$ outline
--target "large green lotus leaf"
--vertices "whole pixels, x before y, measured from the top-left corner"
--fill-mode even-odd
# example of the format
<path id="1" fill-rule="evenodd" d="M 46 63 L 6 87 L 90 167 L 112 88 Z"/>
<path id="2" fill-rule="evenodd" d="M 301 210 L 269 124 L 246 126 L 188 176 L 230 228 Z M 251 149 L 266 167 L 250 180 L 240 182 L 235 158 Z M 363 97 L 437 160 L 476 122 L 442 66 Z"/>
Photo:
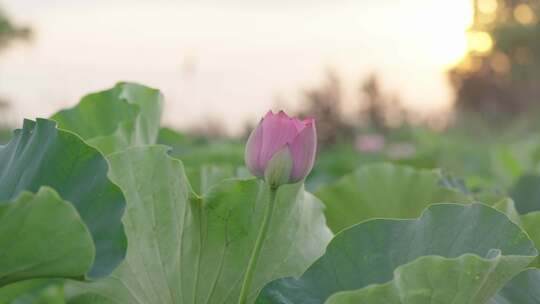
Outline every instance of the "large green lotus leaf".
<path id="1" fill-rule="evenodd" d="M 348 298 L 332 303 L 450 303 L 483 303 L 479 300 L 488 299 L 511 278 L 525 268 L 536 256 L 537 252 L 528 236 L 502 213 L 490 207 L 480 204 L 461 205 L 455 204 L 437 204 L 429 207 L 419 219 L 400 220 L 396 219 L 373 219 L 354 226 L 339 233 L 330 243 L 324 256 L 319 259 L 299 278 L 283 278 L 272 282 L 263 289 L 257 303 L 324 303 L 337 293 L 349 291 L 357 293 L 366 301 L 348 302 Z M 465 300 L 453 302 L 454 296 Z M 436 297 L 437 301 L 430 301 L 430 296 Z"/>
<path id="2" fill-rule="evenodd" d="M 29 280 L 11 284 L 0 289 L 0 304 L 65 304 L 63 289 L 63 282 L 56 280 L 36 279 L 34 280 Z"/>
<path id="3" fill-rule="evenodd" d="M 489 302 L 489 304 L 536 304 L 540 303 L 540 269 L 527 269 L 516 276 L 501 289 Z"/>
<path id="4" fill-rule="evenodd" d="M 0 286 L 27 279 L 43 277 L 51 277 L 82 278 L 92 268 L 95 252 L 92 237 L 73 205 L 63 200 L 51 188 L 43 187 L 35 194 L 28 192 L 23 192 L 14 200 L 0 203 Z"/>
<path id="5" fill-rule="evenodd" d="M 458 303 L 469 304 L 486 303 L 502 286 L 504 282 L 510 280 L 519 267 L 514 261 L 502 260 L 500 255 L 496 254 L 490 259 L 486 259 L 470 254 L 463 255 L 455 259 L 449 259 L 438 256 L 425 256 L 411 263 L 398 267 L 394 273 L 394 279 L 389 283 L 369 286 L 360 290 L 340 292 L 330 297 L 326 303 L 331 304 L 413 304 Z"/>
<path id="6" fill-rule="evenodd" d="M 401 166 L 383 163 L 367 165 L 331 184 L 320 188 L 315 194 L 322 200 L 326 207 L 325 213 L 329 226 L 335 233 L 364 220 L 372 218 L 417 218 L 429 204 L 454 201 L 467 202 L 471 199 L 467 195 L 455 188 L 454 183 L 450 183 L 439 170 L 421 170 L 406 166 Z"/>
<path id="7" fill-rule="evenodd" d="M 237 303 L 243 279 L 268 200 L 267 188 L 257 180 L 226 180 L 210 188 L 202 197 L 194 194 L 187 180 L 182 163 L 168 156 L 164 146 L 129 149 L 110 156 L 113 180 L 119 184 L 127 195 L 127 211 L 123 220 L 128 234 L 129 247 L 126 260 L 113 274 L 111 278 L 91 283 L 72 282 L 66 289 L 72 303 L 138 303 L 143 304 L 166 303 Z M 249 302 L 252 302 L 264 284 L 283 275 L 299 275 L 321 254 L 332 235 L 325 224 L 321 203 L 313 196 L 305 192 L 301 184 L 282 186 L 277 195 L 278 199 L 249 292 Z"/>
<path id="8" fill-rule="evenodd" d="M 153 144 L 157 141 L 163 104 L 163 96 L 158 90 L 132 83 L 119 83 L 111 89 L 87 95 L 73 108 L 61 111 L 52 116 L 52 119 L 58 122 L 60 128 L 71 131 L 79 135 L 90 144 L 106 154 L 122 150 L 128 147 Z"/>
<path id="9" fill-rule="evenodd" d="M 14 200 L 24 191 L 36 192 L 43 186 L 48 186 L 56 191 L 61 198 L 73 204 L 91 233 L 96 251 L 95 261 L 86 277 L 93 279 L 108 275 L 124 258 L 127 246 L 126 239 L 121 220 L 125 204 L 125 199 L 120 189 L 107 178 L 109 166 L 105 158 L 95 149 L 87 145 L 76 134 L 57 129 L 54 121 L 38 119 L 37 122 L 25 121 L 23 128 L 15 131 L 12 139 L 6 146 L 0 146 L 0 201 L 7 202 Z M 1 243 L 0 248 L 8 248 L 14 245 L 10 243 Z M 47 234 L 37 234 L 34 238 L 47 238 Z M 17 229 L 22 224 L 13 222 L 14 227 L 5 228 Z M 39 221 L 46 222 L 51 220 L 44 215 Z M 60 245 L 50 242 L 51 249 Z M 38 226 L 42 223 L 32 223 Z M 1 226 L 6 226 L 2 221 Z"/>

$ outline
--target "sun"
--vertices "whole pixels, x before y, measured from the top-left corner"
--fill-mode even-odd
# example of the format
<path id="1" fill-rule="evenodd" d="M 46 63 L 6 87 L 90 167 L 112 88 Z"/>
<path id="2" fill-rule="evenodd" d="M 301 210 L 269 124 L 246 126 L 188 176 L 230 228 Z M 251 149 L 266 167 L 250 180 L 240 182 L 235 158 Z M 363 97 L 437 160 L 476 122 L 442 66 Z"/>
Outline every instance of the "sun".
<path id="1" fill-rule="evenodd" d="M 434 55 L 441 64 L 446 68 L 452 67 L 462 60 L 467 53 L 468 49 L 468 40 L 467 31 L 473 23 L 473 17 L 474 13 L 472 1 L 468 0 L 454 0 L 450 1 L 433 1 L 436 5 L 431 6 L 433 17 L 432 24 L 426 26 L 433 26 L 432 31 L 432 42 Z"/>

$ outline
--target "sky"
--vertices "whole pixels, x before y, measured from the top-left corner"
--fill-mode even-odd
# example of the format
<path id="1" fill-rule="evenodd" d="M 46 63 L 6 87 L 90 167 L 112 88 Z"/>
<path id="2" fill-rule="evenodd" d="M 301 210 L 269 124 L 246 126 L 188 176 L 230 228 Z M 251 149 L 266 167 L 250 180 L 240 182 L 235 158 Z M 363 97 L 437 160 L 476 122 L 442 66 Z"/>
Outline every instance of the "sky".
<path id="1" fill-rule="evenodd" d="M 384 88 L 399 95 L 407 107 L 426 114 L 444 111 L 451 106 L 452 94 L 445 71 L 465 55 L 467 46 L 465 32 L 473 17 L 470 0 L 332 0 L 267 1 L 165 0 L 146 1 L 124 0 L 0 0 L 0 5 L 16 22 L 30 25 L 36 33 L 32 42 L 16 45 L 0 54 L 0 95 L 12 101 L 12 116 L 17 123 L 23 118 L 46 117 L 61 108 L 72 106 L 86 93 L 112 87 L 117 81 L 133 81 L 159 88 L 164 93 L 166 101 L 164 123 L 177 129 L 198 125 L 209 119 L 222 121 L 231 133 L 241 130 L 246 121 L 256 121 L 270 108 L 277 109 L 276 100 L 283 100 L 278 105 L 291 112 L 298 108 L 302 91 L 315 86 L 323 80 L 325 70 L 331 68 L 342 76 L 345 89 L 345 108 L 355 110 L 360 81 L 373 71 L 379 74 Z"/>

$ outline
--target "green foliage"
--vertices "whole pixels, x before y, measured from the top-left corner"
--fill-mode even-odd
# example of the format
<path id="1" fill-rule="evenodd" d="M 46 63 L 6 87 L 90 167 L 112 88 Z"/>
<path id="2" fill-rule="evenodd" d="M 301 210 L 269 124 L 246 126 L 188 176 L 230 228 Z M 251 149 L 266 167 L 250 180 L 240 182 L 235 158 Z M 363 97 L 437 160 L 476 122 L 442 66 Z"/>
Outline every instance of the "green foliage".
<path id="1" fill-rule="evenodd" d="M 446 179 L 439 170 L 419 170 L 405 166 L 398 166 L 390 164 L 370 164 L 362 167 L 353 173 L 345 176 L 336 182 L 320 188 L 315 194 L 325 203 L 325 214 L 330 228 L 336 232 L 370 218 L 417 218 L 425 208 L 430 204 L 441 202 L 450 202 L 469 203 L 472 198 L 449 185 Z"/>
<path id="2" fill-rule="evenodd" d="M 490 259 L 483 259 L 473 255 L 467 254 L 454 259 L 449 259 L 436 256 L 424 256 L 415 261 L 397 268 L 394 273 L 394 279 L 388 283 L 377 285 L 372 285 L 359 290 L 341 292 L 330 297 L 327 303 L 334 304 L 358 303 L 381 304 L 393 304 L 412 303 L 419 304 L 442 303 L 486 303 L 502 285 L 504 280 L 509 280 L 519 266 L 509 263 L 504 266 L 498 258 Z"/>
<path id="3" fill-rule="evenodd" d="M 229 166 L 236 167 L 244 165 L 244 145 L 234 142 L 206 140 L 191 138 L 178 132 L 165 128 L 160 130 L 159 137 L 157 143 L 171 147 L 170 154 L 175 157 L 181 159 L 187 167 L 197 169 L 207 165 L 224 166 Z"/>
<path id="4" fill-rule="evenodd" d="M 524 174 L 510 190 L 510 194 L 516 202 L 516 206 L 519 212 L 523 214 L 530 212 L 536 211 L 540 211 L 540 175 L 536 174 Z"/>
<path id="5" fill-rule="evenodd" d="M 237 140 L 196 138 L 159 125 L 164 99 L 159 91 L 133 83 L 119 83 L 114 88 L 85 96 L 77 106 L 53 115 L 60 127 L 50 120 L 27 121 L 0 150 L 0 304 L 47 304 L 178 303 L 238 303 L 242 290 L 247 290 L 247 303 L 383 303 L 440 304 L 463 303 L 479 304 L 538 303 L 539 270 L 526 270 L 526 266 L 539 266 L 535 244 L 540 247 L 540 202 L 539 189 L 540 139 L 535 135 L 524 137 L 500 134 L 497 141 L 450 131 L 442 135 L 420 128 L 403 128 L 385 135 L 386 145 L 379 151 L 360 153 L 352 142 L 339 141 L 320 152 L 316 166 L 306 182 L 307 189 L 316 189 L 316 197 L 305 191 L 303 183 L 279 187 L 275 202 L 267 185 L 253 178 L 244 167 L 244 143 Z M 406 153 L 396 153 L 396 148 L 408 147 Z"/>
<path id="6" fill-rule="evenodd" d="M 37 279 L 17 283 L 10 285 L 6 288 L 0 289 L 0 304 L 65 304 L 63 289 L 63 283 L 58 280 L 49 280 Z"/>
<path id="7" fill-rule="evenodd" d="M 2 130 L 2 126 L 0 126 L 0 145 L 5 144 L 10 139 L 11 135 L 11 131 L 10 131 L 3 129 Z"/>
<path id="8" fill-rule="evenodd" d="M 4 248 L 1 254 L 9 254 L 13 259 L 1 259 L 5 264 L 0 264 L 0 281 L 9 282 L 25 278 L 55 276 L 63 276 L 63 271 L 55 264 L 63 262 L 74 269 L 65 272 L 71 277 L 99 278 L 108 275 L 123 259 L 126 249 L 126 237 L 120 220 L 124 209 L 125 200 L 119 188 L 107 178 L 108 164 L 102 155 L 96 150 L 88 146 L 77 136 L 69 132 L 57 129 L 53 121 L 38 119 L 37 122 L 25 121 L 23 128 L 15 131 L 12 139 L 6 146 L 0 146 L 0 204 L 1 210 L 0 225 L 2 229 L 0 248 Z M 82 249 L 79 255 L 81 266 L 68 259 L 59 259 L 69 252 L 71 257 L 78 246 Z M 35 255 L 38 248 L 44 253 L 48 251 L 52 254 L 56 250 L 57 260 L 42 256 L 43 261 L 39 261 Z M 86 230 L 90 232 L 93 244 L 84 243 Z M 53 241 L 56 234 L 59 244 L 74 246 L 65 248 L 66 252 Z M 44 204 L 57 208 L 48 213 L 42 209 Z M 34 244 L 32 238 L 44 242 L 41 247 Z M 33 232 L 21 243 L 23 233 Z M 67 201 L 76 209 L 76 213 L 69 208 Z M 50 229 L 51 235 L 43 233 L 45 228 Z M 81 219 L 85 227 L 79 228 Z M 21 230 L 21 223 L 25 224 L 25 229 Z M 21 263 L 19 271 L 15 263 Z M 24 262 L 32 266 L 26 269 Z M 34 197 L 31 193 L 38 193 Z"/>
<path id="9" fill-rule="evenodd" d="M 79 104 L 73 108 L 61 111 L 53 115 L 52 119 L 58 122 L 59 128 L 71 131 L 82 137 L 86 142 L 100 150 L 104 155 L 123 150 L 129 147 L 153 144 L 157 140 L 163 103 L 163 95 L 157 90 L 133 83 L 119 83 L 111 89 L 91 94 L 83 97 Z"/>
<path id="10" fill-rule="evenodd" d="M 531 304 L 540 303 L 540 289 L 537 287 L 540 286 L 540 270 L 536 269 L 528 269 L 516 276 L 507 284 L 504 287 L 497 295 L 490 300 L 488 304 Z"/>
<path id="11" fill-rule="evenodd" d="M 170 155 L 181 160 L 185 167 L 185 170 L 194 191 L 198 193 L 204 193 L 211 186 L 224 179 L 237 177 L 250 178 L 251 174 L 244 169 L 244 150 L 243 146 L 235 142 L 209 141 L 198 138 L 193 138 L 168 128 L 162 128 L 159 132 L 157 143 L 170 147 Z"/>
<path id="12" fill-rule="evenodd" d="M 213 187 L 202 196 L 194 194 L 187 179 L 181 162 L 167 156 L 163 147 L 134 148 L 109 156 L 112 167 L 112 177 L 126 193 L 128 207 L 124 222 L 127 229 L 129 249 L 126 260 L 110 278 L 89 284 L 70 283 L 67 288 L 71 298 L 70 303 L 223 303 L 236 303 L 251 249 L 257 234 L 268 198 L 267 187 L 255 180 L 227 180 Z M 315 258 L 321 255 L 331 235 L 324 223 L 321 204 L 311 195 L 305 192 L 301 183 L 280 188 L 272 220 L 263 248 L 249 295 L 250 302 L 265 283 L 282 276 L 300 275 Z"/>
<path id="13" fill-rule="evenodd" d="M 24 192 L 13 201 L 0 203 L 0 216 L 1 220 L 0 233 L 0 244 L 3 248 L 0 263 L 0 286 L 26 279 L 45 277 L 51 277 L 82 278 L 91 269 L 95 256 L 95 250 L 90 232 L 84 224 L 73 205 L 63 200 L 51 188 L 42 188 L 35 194 Z"/>
<path id="14" fill-rule="evenodd" d="M 319 259 L 299 278 L 283 278 L 267 284 L 256 303 L 325 303 L 411 303 L 484 303 L 498 291 L 504 284 L 521 271 L 536 257 L 537 251 L 525 233 L 500 212 L 481 204 L 462 205 L 442 204 L 429 207 L 418 220 L 375 219 L 357 225 L 343 231 L 332 240 L 323 256 Z"/>

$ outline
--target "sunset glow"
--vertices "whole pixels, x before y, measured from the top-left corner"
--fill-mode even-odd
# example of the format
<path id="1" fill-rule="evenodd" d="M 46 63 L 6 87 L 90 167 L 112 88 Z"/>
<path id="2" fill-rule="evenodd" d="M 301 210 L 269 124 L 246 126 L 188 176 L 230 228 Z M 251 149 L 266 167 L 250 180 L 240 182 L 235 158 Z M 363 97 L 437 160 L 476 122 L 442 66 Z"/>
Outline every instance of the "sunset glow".
<path id="1" fill-rule="evenodd" d="M 342 1 L 313 5 L 284 6 L 280 4 L 228 6 L 208 3 L 163 1 L 130 3 L 127 7 L 125 1 L 71 2 L 67 0 L 55 0 L 67 5 L 48 6 L 32 0 L 6 0 L 6 9 L 18 20 L 31 24 L 35 29 L 36 39 L 31 44 L 11 49 L 2 56 L 0 87 L 5 96 L 18 101 L 12 112 L 19 117 L 33 116 L 35 111 L 50 113 L 56 108 L 73 104 L 82 93 L 110 85 L 119 79 L 138 81 L 162 88 L 168 97 L 166 121 L 181 126 L 188 125 L 202 118 L 214 117 L 220 120 L 242 122 L 272 105 L 277 95 L 286 98 L 288 109 L 294 108 L 303 90 L 318 83 L 328 67 L 336 68 L 344 79 L 347 104 L 356 103 L 358 83 L 371 72 L 378 72 L 388 90 L 398 93 L 406 106 L 421 111 L 438 111 L 451 105 L 452 96 L 446 75 L 447 70 L 461 60 L 467 52 L 470 39 L 466 34 L 473 17 L 471 0 L 434 1 L 418 0 L 370 2 Z M 480 37 L 475 49 L 487 49 L 485 38 Z M 178 112 L 191 114 L 180 122 L 176 118 Z M 243 110 L 230 113 L 226 109 L 232 106 Z M 419 82 L 423 84 L 422 90 L 415 89 Z M 238 130 L 242 125 L 233 125 L 231 129 Z"/>
<path id="2" fill-rule="evenodd" d="M 434 25 L 437 32 L 438 40 L 432 42 L 440 47 L 437 54 L 443 64 L 448 67 L 453 66 L 463 59 L 468 49 L 468 39 L 466 33 L 473 21 L 473 8 L 470 0 L 455 0 L 453 1 L 435 1 L 433 14 L 435 19 L 438 20 Z"/>

